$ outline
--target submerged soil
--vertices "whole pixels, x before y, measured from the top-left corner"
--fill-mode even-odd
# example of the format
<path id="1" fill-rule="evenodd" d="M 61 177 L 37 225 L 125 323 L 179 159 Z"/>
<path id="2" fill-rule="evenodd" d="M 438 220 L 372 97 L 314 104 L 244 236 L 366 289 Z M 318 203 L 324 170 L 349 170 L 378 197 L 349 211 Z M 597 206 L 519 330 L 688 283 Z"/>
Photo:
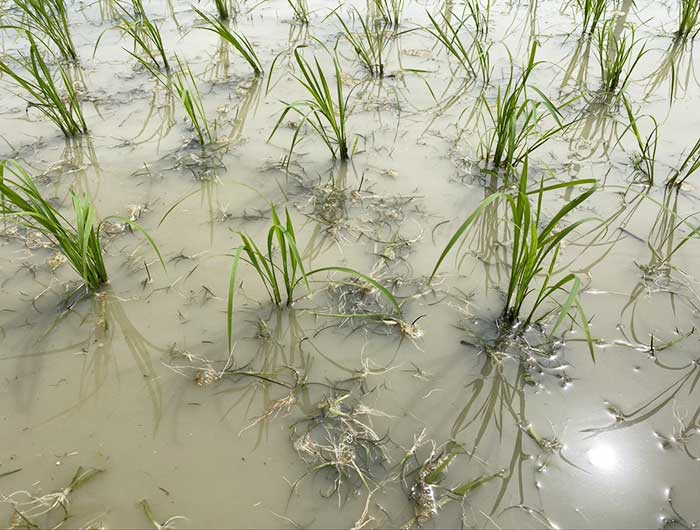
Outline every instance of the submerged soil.
<path id="1" fill-rule="evenodd" d="M 90 194 L 102 217 L 117 215 L 135 218 L 155 239 L 167 265 L 165 273 L 143 238 L 115 222 L 104 239 L 110 284 L 93 298 L 71 299 L 78 278 L 47 241 L 5 222 L 0 241 L 0 496 L 0 526 L 25 524 L 12 513 L 32 499 L 67 487 L 79 466 L 105 470 L 71 494 L 66 527 L 151 527 L 139 501 L 146 498 L 156 519 L 182 528 L 363 527 L 417 526 L 499 528 L 692 528 L 700 518 L 700 436 L 697 267 L 700 247 L 693 238 L 660 267 L 653 265 L 698 225 L 698 174 L 676 192 L 667 192 L 662 181 L 697 139 L 700 92 L 694 71 L 697 42 L 674 42 L 677 2 L 618 1 L 608 15 L 633 26 L 646 49 L 625 91 L 634 113 L 654 116 L 659 125 L 656 184 L 642 184 L 634 163 L 636 147 L 621 100 L 600 98 L 596 51 L 579 38 L 581 13 L 559 1 L 492 2 L 488 36 L 493 72 L 485 97 L 493 102 L 510 77 L 510 53 L 518 74 L 534 39 L 540 44 L 531 83 L 558 104 L 569 101 L 562 119 L 578 121 L 530 155 L 531 182 L 594 178 L 600 189 L 574 216 L 608 220 L 605 232 L 580 228 L 561 251 L 558 274 L 576 272 L 585 284 L 580 298 L 590 324 L 596 357 L 593 363 L 582 329 L 574 325 L 557 341 L 546 335 L 552 316 L 517 340 L 504 340 L 496 325 L 507 284 L 512 233 L 505 205 L 496 203 L 429 285 L 427 279 L 448 238 L 481 200 L 505 182 L 502 173 L 486 170 L 478 149 L 491 121 L 477 117 L 483 84 L 467 76 L 426 31 L 407 31 L 429 24 L 428 13 L 465 13 L 463 4 L 406 1 L 400 26 L 388 49 L 384 79 L 370 79 L 342 38 L 337 46 L 350 105 L 351 161 L 340 164 L 307 128 L 286 165 L 297 116 L 288 115 L 278 133 L 267 141 L 286 102 L 306 97 L 292 74 L 291 48 L 304 43 L 330 71 L 331 63 L 318 41 L 332 49 L 341 33 L 330 3 L 310 1 L 311 24 L 295 24 L 289 3 L 279 0 L 242 3 L 234 25 L 253 43 L 268 73 L 256 80 L 247 65 L 216 35 L 198 28 L 190 2 L 152 0 L 144 4 L 161 29 L 167 50 L 189 62 L 220 143 L 202 152 L 182 111 L 127 52 L 133 44 L 113 29 L 112 1 L 69 1 L 70 24 L 81 60 L 73 72 L 91 133 L 69 141 L 18 96 L 7 78 L 0 78 L 0 158 L 17 160 L 31 172 L 43 193 L 68 213 L 71 191 Z M 227 352 L 226 302 L 232 258 L 242 230 L 263 243 L 270 224 L 272 204 L 290 210 L 305 267 L 348 266 L 383 282 L 403 303 L 403 321 L 357 317 L 392 310 L 377 290 L 340 272 L 318 274 L 292 307 L 273 307 L 252 266 L 240 264 L 231 357 Z M 14 57 L 27 43 L 6 29 L 1 54 Z M 573 197 L 568 191 L 547 194 L 545 218 Z M 670 232 L 662 217 L 669 212 L 687 221 Z M 3 19 L 14 14 L 11 2 L 3 2 Z M 61 522 L 62 510 L 45 524 Z"/>

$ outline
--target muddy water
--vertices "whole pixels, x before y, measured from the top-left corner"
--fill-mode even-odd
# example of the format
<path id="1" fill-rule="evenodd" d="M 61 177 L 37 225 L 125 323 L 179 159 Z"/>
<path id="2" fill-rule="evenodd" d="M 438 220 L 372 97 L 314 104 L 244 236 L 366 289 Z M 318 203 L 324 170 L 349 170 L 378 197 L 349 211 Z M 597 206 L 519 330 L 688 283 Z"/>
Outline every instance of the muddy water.
<path id="1" fill-rule="evenodd" d="M 81 59 L 77 77 L 91 135 L 69 142 L 2 84 L 0 157 L 21 160 L 55 204 L 69 207 L 69 190 L 90 193 L 101 215 L 134 215 L 156 240 L 168 266 L 165 273 L 139 235 L 116 230 L 105 239 L 111 284 L 95 298 L 66 304 L 77 276 L 65 264 L 52 271 L 54 251 L 6 225 L 0 245 L 0 423 L 0 525 L 9 525 L 18 490 L 38 496 L 65 488 L 79 465 L 105 470 L 70 497 L 69 527 L 149 527 L 138 501 L 147 498 L 159 522 L 178 515 L 177 527 L 398 527 L 415 516 L 414 469 L 452 439 L 465 449 L 451 464 L 436 496 L 481 477 L 492 477 L 461 500 L 450 501 L 427 525 L 442 527 L 688 527 L 700 518 L 698 496 L 700 460 L 696 273 L 700 247 L 692 240 L 674 255 L 668 276 L 645 277 L 640 267 L 653 259 L 664 197 L 663 178 L 696 139 L 699 90 L 694 75 L 692 42 L 677 53 L 675 99 L 670 102 L 668 67 L 677 7 L 651 2 L 619 2 L 615 16 L 634 25 L 648 48 L 626 92 L 636 112 L 654 115 L 660 125 L 656 185 L 644 199 L 633 182 L 632 136 L 617 140 L 627 125 L 624 107 L 587 105 L 600 80 L 595 55 L 577 49 L 577 14 L 549 0 L 534 4 L 493 1 L 489 34 L 494 86 L 508 82 L 508 48 L 517 65 L 524 61 L 533 37 L 541 43 L 532 82 L 556 102 L 578 97 L 564 113 L 581 120 L 536 152 L 529 161 L 533 178 L 597 178 L 601 187 L 578 215 L 608 218 L 623 210 L 595 242 L 582 230 L 565 248 L 559 265 L 580 275 L 586 286 L 581 296 L 595 339 L 595 365 L 579 328 L 567 333 L 553 356 L 502 344 L 496 349 L 479 346 L 493 337 L 508 275 L 503 248 L 513 237 L 499 206 L 468 240 L 459 268 L 451 257 L 430 287 L 425 281 L 450 234 L 495 184 L 480 171 L 478 146 L 484 123 L 466 120 L 480 94 L 478 83 L 467 84 L 427 32 L 404 32 L 390 46 L 386 79 L 370 82 L 345 43 L 338 45 L 347 91 L 352 88 L 350 129 L 357 151 L 349 164 L 333 163 L 319 139 L 309 135 L 297 146 L 288 172 L 282 168 L 294 130 L 286 126 L 267 143 L 285 101 L 303 97 L 282 54 L 271 76 L 255 82 L 245 64 L 208 32 L 193 28 L 195 16 L 188 2 L 147 1 L 146 10 L 160 24 L 168 51 L 188 61 L 198 80 L 208 115 L 216 120 L 221 149 L 203 158 L 179 108 L 171 121 L 166 95 L 123 49 L 132 45 L 110 29 L 109 0 L 70 4 L 71 26 Z M 197 367 L 221 370 L 227 361 L 226 300 L 231 259 L 241 230 L 260 240 L 269 226 L 270 204 L 289 207 L 307 268 L 342 265 L 372 274 L 404 300 L 405 321 L 416 323 L 422 333 L 401 333 L 396 325 L 322 315 L 378 303 L 336 282 L 347 279 L 340 272 L 314 278 L 314 295 L 282 309 L 271 306 L 253 269 L 242 265 L 235 319 L 233 367 L 270 376 L 277 384 L 241 375 L 197 386 Z M 312 35 L 331 47 L 339 34 L 328 5 L 311 1 L 312 21 L 308 29 L 293 24 L 287 2 L 242 3 L 236 26 L 254 43 L 268 71 L 275 55 L 307 42 L 329 64 Z M 321 467 L 302 436 L 312 425 L 316 436 L 349 442 L 363 466 L 364 483 L 340 453 L 334 466 Z M 426 11 L 462 13 L 463 6 L 408 1 L 401 29 L 428 24 Z M 691 177 L 675 201 L 679 216 L 698 211 L 697 181 Z M 9 30 L 3 37 L 4 55 L 27 49 Z M 552 193 L 544 210 L 552 211 L 571 196 Z"/>

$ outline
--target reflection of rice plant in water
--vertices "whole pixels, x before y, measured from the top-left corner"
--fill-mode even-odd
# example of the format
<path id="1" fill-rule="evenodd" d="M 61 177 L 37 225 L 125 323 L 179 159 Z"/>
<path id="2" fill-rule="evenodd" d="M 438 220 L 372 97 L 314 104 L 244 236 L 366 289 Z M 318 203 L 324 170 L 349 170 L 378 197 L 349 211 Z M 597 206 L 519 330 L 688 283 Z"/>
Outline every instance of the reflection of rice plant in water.
<path id="1" fill-rule="evenodd" d="M 241 33 L 231 30 L 225 22 L 213 18 L 197 8 L 193 8 L 205 23 L 201 28 L 215 33 L 231 45 L 252 68 L 256 76 L 262 75 L 263 71 L 263 67 L 257 54 L 249 40 Z"/>
<path id="2" fill-rule="evenodd" d="M 679 26 L 677 31 L 677 35 L 684 38 L 695 38 L 700 30 L 700 0 L 679 0 Z"/>
<path id="3" fill-rule="evenodd" d="M 634 159 L 634 168 L 641 173 L 645 179 L 650 185 L 654 185 L 654 179 L 656 155 L 658 140 L 658 125 L 653 116 L 649 116 L 653 124 L 652 130 L 645 139 L 639 129 L 637 117 L 635 116 L 628 99 L 623 96 L 623 100 L 630 124 L 628 128 L 632 130 L 639 151 Z"/>
<path id="4" fill-rule="evenodd" d="M 682 161 L 681 165 L 675 170 L 673 170 L 667 179 L 666 186 L 671 187 L 681 187 L 691 175 L 700 169 L 700 140 L 699 138 L 689 151 Z"/>
<path id="5" fill-rule="evenodd" d="M 95 209 L 89 197 L 72 194 L 72 205 L 76 220 L 75 225 L 66 219 L 48 200 L 43 197 L 27 172 L 15 163 L 5 161 L 0 166 L 0 213 L 4 216 L 13 218 L 21 225 L 39 232 L 56 244 L 73 268 L 82 278 L 88 291 L 94 292 L 109 280 L 105 266 L 100 236 L 104 221 L 97 222 Z M 127 219 L 120 219 L 143 234 L 162 260 L 159 251 L 150 236 L 136 223 Z"/>
<path id="6" fill-rule="evenodd" d="M 635 37 L 635 32 L 633 26 L 627 34 L 619 31 L 615 20 L 607 20 L 599 29 L 595 37 L 595 42 L 599 64 L 601 71 L 601 92 L 608 94 L 614 94 L 624 91 L 629 81 L 633 71 L 646 52 L 645 45 L 638 46 L 639 42 Z"/>
<path id="7" fill-rule="evenodd" d="M 78 56 L 70 33 L 65 0 L 13 0 L 15 5 L 22 11 L 23 19 L 16 25 L 30 33 L 34 33 L 37 37 L 42 34 L 55 44 L 63 58 L 70 61 L 78 61 Z"/>
<path id="8" fill-rule="evenodd" d="M 555 295 L 568 289 L 567 299 L 560 307 L 558 318 L 550 333 L 554 334 L 566 318 L 572 318 L 569 313 L 575 305 L 578 310 L 581 325 L 588 335 L 587 323 L 578 299 L 582 281 L 572 272 L 555 281 L 555 270 L 561 245 L 569 234 L 589 219 L 578 220 L 564 227 L 563 219 L 592 195 L 596 188 L 592 187 L 560 208 L 544 226 L 542 207 L 546 191 L 569 189 L 589 184 L 595 184 L 595 180 L 587 179 L 566 182 L 545 187 L 542 182 L 535 191 L 527 191 L 528 165 L 526 160 L 521 173 L 517 194 L 513 196 L 506 192 L 496 193 L 486 198 L 458 229 L 443 250 L 431 274 L 432 279 L 444 260 L 487 207 L 496 199 L 505 199 L 510 210 L 513 233 L 513 246 L 511 250 L 511 267 L 505 303 L 500 319 L 503 324 L 512 329 L 525 329 L 532 323 L 540 320 L 552 311 L 541 312 L 544 302 L 551 302 Z M 534 209 L 530 202 L 530 195 L 536 195 L 536 205 Z"/>
<path id="9" fill-rule="evenodd" d="M 287 103 L 269 138 L 277 132 L 286 116 L 291 112 L 298 114 L 302 118 L 295 131 L 290 148 L 289 159 L 292 154 L 300 133 L 304 125 L 308 124 L 323 141 L 334 157 L 338 157 L 342 160 L 348 160 L 350 155 L 347 134 L 347 123 L 349 112 L 347 107 L 348 99 L 344 94 L 341 69 L 337 57 L 333 59 L 335 77 L 335 94 L 332 93 L 326 74 L 315 56 L 313 66 L 300 54 L 299 47 L 294 50 L 294 57 L 302 75 L 293 74 L 295 78 L 305 91 L 309 98 Z"/>
<path id="10" fill-rule="evenodd" d="M 29 57 L 23 56 L 14 63 L 26 73 L 21 73 L 11 66 L 9 62 L 0 59 L 0 73 L 8 76 L 14 84 L 24 92 L 22 96 L 27 102 L 29 107 L 36 108 L 59 127 L 66 136 L 74 136 L 88 132 L 82 112 L 81 104 L 71 79 L 62 65 L 57 64 L 56 68 L 59 72 L 62 89 L 58 85 L 39 48 L 31 33 L 26 33 L 30 46 L 30 52 Z"/>
<path id="11" fill-rule="evenodd" d="M 354 19 L 360 22 L 361 32 L 353 32 L 336 10 L 335 14 L 342 27 L 342 33 L 344 37 L 354 50 L 358 58 L 365 68 L 375 77 L 384 77 L 384 68 L 385 52 L 391 40 L 391 35 L 385 22 L 381 20 L 372 20 L 371 17 L 363 17 L 356 8 L 354 11 Z"/>

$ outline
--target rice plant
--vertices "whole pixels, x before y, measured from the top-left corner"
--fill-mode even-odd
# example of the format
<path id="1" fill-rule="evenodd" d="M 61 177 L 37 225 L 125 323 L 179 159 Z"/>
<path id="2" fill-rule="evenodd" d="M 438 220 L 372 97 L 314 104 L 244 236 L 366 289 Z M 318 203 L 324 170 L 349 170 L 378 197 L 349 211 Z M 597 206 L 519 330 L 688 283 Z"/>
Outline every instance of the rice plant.
<path id="1" fill-rule="evenodd" d="M 302 118 L 295 131 L 290 148 L 289 161 L 303 126 L 308 123 L 323 141 L 328 148 L 334 158 L 338 157 L 342 160 L 347 160 L 350 156 L 347 131 L 348 109 L 347 105 L 348 100 L 344 94 L 341 69 L 338 60 L 334 56 L 335 90 L 333 94 L 329 85 L 327 76 L 315 56 L 313 66 L 303 57 L 297 47 L 294 51 L 294 57 L 302 75 L 293 74 L 295 78 L 304 89 L 308 95 L 307 99 L 287 103 L 268 140 L 272 138 L 282 124 L 285 117 L 291 112 L 298 114 Z"/>
<path id="2" fill-rule="evenodd" d="M 235 49 L 250 66 L 253 70 L 256 76 L 262 75 L 263 69 L 261 62 L 251 43 L 243 34 L 229 29 L 227 24 L 208 15 L 197 8 L 193 8 L 206 24 L 200 28 L 216 33 L 223 39 L 232 45 Z"/>
<path id="3" fill-rule="evenodd" d="M 18 27 L 36 35 L 42 34 L 55 44 L 64 60 L 77 61 L 78 57 L 76 49 L 71 36 L 68 20 L 65 0 L 13 0 L 15 5 L 21 10 L 24 18 Z"/>
<path id="4" fill-rule="evenodd" d="M 582 33 L 585 34 L 592 34 L 595 30 L 599 22 L 604 16 L 607 6 L 608 0 L 576 0 L 576 4 L 583 14 Z"/>
<path id="5" fill-rule="evenodd" d="M 405 0 L 367 0 L 376 12 L 377 18 L 380 18 L 388 24 L 399 27 L 404 7 Z"/>
<path id="6" fill-rule="evenodd" d="M 361 27 L 361 31 L 356 33 L 351 30 L 341 16 L 335 11 L 334 13 L 342 27 L 343 36 L 352 47 L 358 58 L 371 75 L 377 77 L 384 77 L 384 68 L 385 52 L 391 40 L 391 34 L 388 30 L 387 24 L 381 20 L 371 20 L 370 17 L 364 18 L 357 9 L 353 8 L 357 19 Z"/>
<path id="7" fill-rule="evenodd" d="M 654 185 L 655 173 L 655 166 L 658 138 L 658 124 L 653 116 L 649 116 L 653 124 L 653 128 L 646 138 L 640 132 L 637 119 L 633 112 L 631 105 L 627 98 L 623 96 L 623 102 L 628 116 L 629 126 L 633 133 L 639 152 L 634 160 L 634 166 L 645 178 L 649 185 Z"/>
<path id="8" fill-rule="evenodd" d="M 183 65 L 179 58 L 177 59 L 179 68 L 172 79 L 172 86 L 169 82 L 169 78 L 165 81 L 162 76 L 158 79 L 169 89 L 174 89 L 195 131 L 199 144 L 203 146 L 216 143 L 216 135 L 207 118 L 202 99 L 192 71 L 187 63 Z"/>
<path id="9" fill-rule="evenodd" d="M 55 65 L 60 77 L 60 87 L 48 66 L 33 36 L 27 31 L 26 35 L 30 45 L 29 57 L 21 55 L 19 59 L 14 61 L 16 65 L 26 73 L 20 73 L 12 64 L 0 59 L 0 74 L 6 75 L 17 87 L 23 91 L 22 97 L 27 101 L 29 107 L 37 109 L 59 127 L 65 136 L 76 136 L 87 132 L 87 126 L 83 116 L 81 104 L 72 81 L 64 67 L 60 64 Z"/>
<path id="10" fill-rule="evenodd" d="M 467 22 L 466 18 L 457 20 L 456 25 L 447 17 L 443 15 L 444 28 L 430 13 L 427 13 L 432 26 L 427 29 L 444 47 L 452 57 L 456 59 L 469 77 L 476 77 L 480 75 L 485 85 L 489 84 L 491 73 L 490 57 L 489 53 L 491 44 L 485 45 L 478 39 L 472 39 L 471 45 L 467 45 L 460 34 Z"/>
<path id="11" fill-rule="evenodd" d="M 310 13 L 307 0 L 287 0 L 294 13 L 294 20 L 300 24 L 308 24 L 310 19 Z"/>
<path id="12" fill-rule="evenodd" d="M 402 309 L 397 300 L 387 289 L 374 279 L 350 268 L 332 266 L 306 271 L 297 244 L 295 229 L 289 211 L 285 209 L 285 219 L 283 224 L 273 205 L 272 210 L 272 225 L 268 231 L 265 246 L 261 249 L 252 238 L 241 232 L 237 232 L 243 243 L 236 255 L 229 285 L 229 344 L 231 340 L 231 325 L 233 301 L 235 290 L 235 282 L 239 258 L 244 260 L 253 267 L 264 286 L 272 303 L 278 305 L 291 305 L 295 300 L 295 291 L 303 284 L 309 294 L 311 290 L 309 278 L 320 273 L 333 271 L 346 273 L 365 281 L 380 292 L 392 305 L 399 315 Z"/>
<path id="13" fill-rule="evenodd" d="M 689 37 L 694 39 L 700 31 L 700 0 L 679 0 L 679 28 L 676 33 L 680 37 L 685 38 Z"/>
<path id="14" fill-rule="evenodd" d="M 512 61 L 509 80 L 506 86 L 498 88 L 495 104 L 488 101 L 485 94 L 481 94 L 481 100 L 485 107 L 493 127 L 487 135 L 486 141 L 482 142 L 483 156 L 487 162 L 491 161 L 495 167 L 513 168 L 526 157 L 570 124 L 562 124 L 560 109 L 569 103 L 564 103 L 558 108 L 538 89 L 533 87 L 543 100 L 537 101 L 528 97 L 528 78 L 538 63 L 535 62 L 537 43 L 535 42 L 531 49 L 528 62 L 518 79 L 514 79 Z M 544 131 L 540 131 L 540 125 L 547 116 L 553 118 L 557 125 Z"/>
<path id="15" fill-rule="evenodd" d="M 232 6 L 230 0 L 214 0 L 218 16 L 222 20 L 229 20 L 232 16 L 235 11 Z"/>
<path id="16" fill-rule="evenodd" d="M 491 8 L 491 0 L 486 0 L 486 5 L 483 7 L 480 0 L 465 0 L 465 5 L 475 25 L 475 34 L 479 39 L 487 36 L 489 28 Z"/>
<path id="17" fill-rule="evenodd" d="M 569 234 L 589 219 L 581 219 L 564 226 L 563 219 L 596 192 L 595 185 L 571 200 L 557 211 L 548 222 L 544 218 L 542 208 L 545 195 L 548 191 L 573 189 L 596 182 L 592 179 L 582 179 L 546 186 L 541 182 L 536 190 L 528 192 L 528 163 L 526 157 L 520 176 L 517 193 L 499 192 L 488 196 L 456 231 L 443 250 L 435 265 L 430 278 L 433 278 L 447 256 L 460 242 L 465 234 L 491 203 L 497 200 L 505 200 L 509 208 L 513 233 L 513 245 L 511 251 L 510 273 L 504 306 L 499 321 L 511 330 L 524 329 L 552 312 L 541 313 L 542 305 L 553 300 L 555 295 L 568 289 L 568 294 L 564 303 L 560 305 L 559 316 L 551 331 L 552 336 L 565 320 L 574 305 L 583 314 L 578 298 L 582 283 L 575 274 L 569 273 L 555 281 L 555 270 L 561 246 Z M 588 335 L 588 323 L 582 315 L 580 323 Z M 534 195 L 536 199 L 535 207 L 531 204 L 530 195 Z"/>
<path id="18" fill-rule="evenodd" d="M 71 193 L 72 205 L 76 220 L 74 225 L 54 207 L 40 192 L 29 174 L 19 165 L 10 161 L 3 161 L 0 165 L 0 214 L 6 218 L 12 218 L 19 224 L 32 230 L 36 230 L 54 243 L 73 268 L 81 277 L 88 291 L 93 293 L 109 280 L 103 257 L 103 250 L 100 239 L 104 221 L 97 222 L 95 207 L 88 196 Z M 154 241 L 137 223 L 129 219 L 118 218 L 142 233 L 154 249 L 163 265 L 163 260 Z"/>
<path id="19" fill-rule="evenodd" d="M 624 91 L 629 81 L 632 72 L 646 52 L 644 43 L 639 47 L 639 41 L 635 39 L 634 28 L 631 28 L 629 34 L 616 31 L 614 20 L 607 20 L 599 29 L 596 35 L 596 44 L 598 59 L 601 71 L 601 92 L 608 94 L 614 94 Z"/>
<path id="20" fill-rule="evenodd" d="M 158 69 L 170 70 L 170 66 L 161 34 L 157 25 L 149 19 L 140 0 L 135 0 L 134 5 L 134 12 L 132 13 L 125 9 L 121 4 L 117 4 L 122 13 L 119 18 L 119 22 L 116 27 L 123 33 L 131 37 L 134 44 L 134 51 L 129 53 L 141 62 L 140 57 L 136 52 L 140 50 Z M 96 49 L 102 36 L 101 34 L 95 45 Z"/>
<path id="21" fill-rule="evenodd" d="M 672 171 L 666 182 L 666 187 L 681 187 L 690 176 L 700 169 L 700 140 L 699 138 L 689 151 L 678 168 Z"/>

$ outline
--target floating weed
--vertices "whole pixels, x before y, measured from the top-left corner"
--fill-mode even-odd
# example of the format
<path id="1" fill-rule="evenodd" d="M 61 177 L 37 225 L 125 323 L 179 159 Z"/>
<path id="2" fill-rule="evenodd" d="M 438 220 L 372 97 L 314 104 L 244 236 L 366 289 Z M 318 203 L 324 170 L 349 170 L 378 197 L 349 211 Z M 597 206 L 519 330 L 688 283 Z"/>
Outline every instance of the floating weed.
<path id="1" fill-rule="evenodd" d="M 641 59 L 646 53 L 645 44 L 639 45 L 639 41 L 635 37 L 634 27 L 630 28 L 629 33 L 618 31 L 615 20 L 608 20 L 598 30 L 595 37 L 595 42 L 601 74 L 601 91 L 605 94 L 616 94 L 625 90 L 633 71 Z"/>
<path id="2" fill-rule="evenodd" d="M 308 99 L 287 103 L 268 140 L 277 132 L 286 116 L 292 111 L 302 117 L 297 126 L 293 137 L 287 162 L 287 167 L 303 126 L 308 123 L 317 135 L 322 139 L 334 158 L 338 156 L 341 160 L 346 160 L 350 157 L 347 129 L 347 120 L 349 115 L 347 106 L 348 100 L 344 94 L 341 69 L 337 57 L 333 58 L 335 77 L 336 75 L 335 96 L 331 92 L 327 76 L 316 57 L 314 57 L 314 67 L 303 57 L 297 46 L 293 53 L 301 75 L 294 74 L 294 77 L 307 93 Z"/>
<path id="3" fill-rule="evenodd" d="M 333 12 L 341 25 L 343 36 L 352 47 L 363 66 L 375 77 L 383 77 L 385 66 L 385 52 L 391 41 L 392 35 L 386 23 L 381 20 L 374 20 L 370 17 L 363 17 L 357 9 L 353 7 L 355 16 L 353 18 L 360 23 L 361 32 L 353 32 L 337 11 Z"/>
<path id="4" fill-rule="evenodd" d="M 199 26 L 203 29 L 216 33 L 233 47 L 250 66 L 257 77 L 263 75 L 263 68 L 258 56 L 249 40 L 241 33 L 231 30 L 226 23 L 220 20 L 213 18 L 197 8 L 193 8 L 194 10 L 205 23 L 205 25 Z"/>
<path id="5" fill-rule="evenodd" d="M 17 491 L 5 496 L 0 496 L 0 502 L 11 505 L 13 512 L 10 528 L 43 528 L 48 527 L 57 528 L 67 521 L 70 516 L 69 505 L 69 498 L 75 491 L 104 471 L 96 468 L 87 468 L 79 467 L 68 486 L 60 490 L 39 496 L 23 490 Z"/>
<path id="6" fill-rule="evenodd" d="M 153 512 L 151 507 L 149 503 L 146 499 L 139 500 L 139 504 L 143 512 L 146 517 L 155 530 L 175 530 L 174 522 L 178 520 L 182 520 L 187 519 L 183 516 L 174 516 L 169 518 L 163 522 L 158 522 L 158 520 Z"/>
<path id="7" fill-rule="evenodd" d="M 68 72 L 59 64 L 55 66 L 60 75 L 62 90 L 61 90 L 40 51 L 35 39 L 30 33 L 25 33 L 30 45 L 30 52 L 29 57 L 23 56 L 15 63 L 26 72 L 23 76 L 6 61 L 0 59 L 0 73 L 8 76 L 16 86 L 26 92 L 23 96 L 30 107 L 36 108 L 60 128 L 65 136 L 76 136 L 87 132 L 87 127 L 83 115 L 80 100 Z"/>
<path id="8" fill-rule="evenodd" d="M 588 324 L 578 299 L 581 283 L 580 279 L 571 272 L 553 283 L 556 264 L 562 242 L 575 229 L 590 219 L 583 219 L 564 226 L 563 219 L 592 195 L 597 188 L 592 187 L 570 201 L 556 212 L 548 223 L 541 228 L 544 222 L 542 208 L 545 195 L 548 191 L 572 189 L 595 183 L 593 179 L 582 179 L 545 187 L 543 182 L 533 191 L 527 191 L 528 175 L 527 158 L 521 172 L 517 194 L 513 196 L 507 193 L 495 193 L 485 199 L 457 230 L 443 250 L 431 274 L 432 279 L 444 260 L 491 202 L 504 197 L 509 206 L 514 239 L 511 254 L 511 267 L 505 304 L 500 320 L 506 328 L 526 330 L 530 324 L 543 318 L 538 312 L 543 303 L 550 301 L 554 295 L 569 288 L 568 298 L 560 307 L 558 319 L 551 331 L 552 336 L 567 318 L 572 318 L 569 312 L 575 304 L 579 312 L 580 322 L 589 340 L 589 350 L 594 354 L 588 328 Z M 536 195 L 536 205 L 534 209 L 530 202 L 529 195 Z M 529 310 L 525 312 L 524 304 L 527 299 L 532 300 Z M 539 285 L 535 286 L 535 279 L 539 276 L 544 276 Z"/>
<path id="9" fill-rule="evenodd" d="M 78 56 L 71 36 L 65 0 L 13 0 L 14 4 L 22 11 L 23 17 L 22 21 L 18 23 L 17 27 L 23 29 L 29 34 L 44 35 L 55 44 L 64 59 L 70 61 L 78 61 Z"/>
<path id="10" fill-rule="evenodd" d="M 331 474 L 332 479 L 330 489 L 323 495 L 327 497 L 338 495 L 339 504 L 342 499 L 344 484 L 348 483 L 350 491 L 364 487 L 368 492 L 372 490 L 373 476 L 390 459 L 384 447 L 387 438 L 379 436 L 372 425 L 372 417 L 389 417 L 383 413 L 365 406 L 349 393 L 334 393 L 318 402 L 313 413 L 308 417 L 290 426 L 290 435 L 293 447 L 301 459 L 309 466 L 311 470 L 300 477 L 293 485 L 291 494 L 308 475 L 326 470 Z"/>
<path id="11" fill-rule="evenodd" d="M 105 221 L 97 222 L 95 209 L 89 197 L 71 194 L 73 210 L 76 217 L 76 225 L 72 224 L 47 200 L 41 194 L 28 173 L 16 163 L 5 161 L 0 164 L 0 212 L 3 216 L 15 219 L 17 223 L 40 233 L 59 248 L 73 268 L 82 278 L 88 291 L 94 292 L 109 280 L 104 261 L 100 236 Z M 156 252 L 164 267 L 160 252 L 152 239 L 137 223 L 125 218 L 118 218 L 143 234 Z"/>
<path id="12" fill-rule="evenodd" d="M 679 27 L 676 33 L 679 36 L 683 38 L 695 38 L 700 30 L 700 0 L 679 0 Z"/>

